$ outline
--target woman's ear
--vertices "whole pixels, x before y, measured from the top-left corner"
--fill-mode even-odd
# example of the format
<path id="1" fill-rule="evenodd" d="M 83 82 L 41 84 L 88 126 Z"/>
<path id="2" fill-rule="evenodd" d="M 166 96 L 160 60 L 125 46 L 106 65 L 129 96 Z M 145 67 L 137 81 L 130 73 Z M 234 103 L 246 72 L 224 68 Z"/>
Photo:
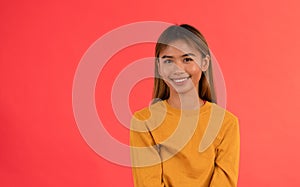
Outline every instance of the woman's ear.
<path id="1" fill-rule="evenodd" d="M 211 56 L 207 55 L 203 58 L 202 57 L 202 61 L 200 67 L 203 72 L 207 70 L 210 64 L 210 57 Z"/>

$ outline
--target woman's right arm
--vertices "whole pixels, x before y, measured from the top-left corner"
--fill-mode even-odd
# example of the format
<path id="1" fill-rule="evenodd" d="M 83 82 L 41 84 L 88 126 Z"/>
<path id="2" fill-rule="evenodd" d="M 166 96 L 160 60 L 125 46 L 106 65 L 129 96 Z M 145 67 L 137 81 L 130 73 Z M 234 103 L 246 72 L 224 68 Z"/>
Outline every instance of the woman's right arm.
<path id="1" fill-rule="evenodd" d="M 159 150 L 153 138 L 151 132 L 147 128 L 143 120 L 138 119 L 134 116 L 131 121 L 130 139 L 131 153 L 132 171 L 134 183 L 134 187 L 165 187 L 162 178 L 162 172 L 161 159 L 159 154 Z"/>

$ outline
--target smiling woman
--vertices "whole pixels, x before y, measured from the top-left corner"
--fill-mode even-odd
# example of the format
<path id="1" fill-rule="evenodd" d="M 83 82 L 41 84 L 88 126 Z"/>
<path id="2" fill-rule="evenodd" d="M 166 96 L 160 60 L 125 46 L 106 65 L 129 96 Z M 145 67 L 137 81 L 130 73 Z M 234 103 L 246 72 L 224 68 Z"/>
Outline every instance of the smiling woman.
<path id="1" fill-rule="evenodd" d="M 163 32 L 158 40 L 155 50 L 155 77 L 153 99 L 152 105 L 134 113 L 131 123 L 130 140 L 133 177 L 135 186 L 140 187 L 146 186 L 157 187 L 182 187 L 187 186 L 214 187 L 232 187 L 237 186 L 239 158 L 239 148 L 240 144 L 238 120 L 236 116 L 217 105 L 213 82 L 211 58 L 207 43 L 202 34 L 192 26 L 185 24 L 180 26 L 175 25 L 168 28 Z"/>

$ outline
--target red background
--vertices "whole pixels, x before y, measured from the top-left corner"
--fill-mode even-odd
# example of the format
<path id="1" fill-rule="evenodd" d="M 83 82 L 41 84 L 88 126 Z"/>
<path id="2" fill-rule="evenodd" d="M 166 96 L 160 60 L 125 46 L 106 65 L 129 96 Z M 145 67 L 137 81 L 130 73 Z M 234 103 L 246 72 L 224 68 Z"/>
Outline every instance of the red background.
<path id="1" fill-rule="evenodd" d="M 299 70 L 300 31 L 299 22 L 300 17 L 299 2 L 295 0 L 277 1 L 258 0 L 246 1 L 162 1 L 105 1 L 51 1 L 47 2 L 35 0 L 21 1 L 1 1 L 0 6 L 1 27 L 0 32 L 1 49 L 0 74 L 0 186 L 132 186 L 131 169 L 110 163 L 93 152 L 81 136 L 74 119 L 72 108 L 72 87 L 74 75 L 79 61 L 91 44 L 104 34 L 118 27 L 132 22 L 153 20 L 175 23 L 188 23 L 198 28 L 206 37 L 222 69 L 227 88 L 227 108 L 239 117 L 241 136 L 241 155 L 239 185 L 243 187 L 264 186 L 299 186 L 300 151 L 298 149 L 300 141 L 299 130 L 300 88 L 297 82 L 300 81 Z M 99 116 L 108 116 L 111 121 L 106 127 L 113 136 L 123 142 L 128 142 L 128 131 L 116 123 L 109 102 L 109 93 L 113 79 L 107 77 L 111 71 L 114 78 L 126 65 L 133 61 L 153 54 L 153 45 L 146 45 L 140 48 L 136 46 L 122 51 L 110 60 L 121 62 L 108 65 L 100 77 L 103 88 L 97 86 L 96 93 Z M 130 101 L 133 110 L 148 104 L 151 93 L 152 80 L 146 80 L 137 85 L 132 91 Z"/>

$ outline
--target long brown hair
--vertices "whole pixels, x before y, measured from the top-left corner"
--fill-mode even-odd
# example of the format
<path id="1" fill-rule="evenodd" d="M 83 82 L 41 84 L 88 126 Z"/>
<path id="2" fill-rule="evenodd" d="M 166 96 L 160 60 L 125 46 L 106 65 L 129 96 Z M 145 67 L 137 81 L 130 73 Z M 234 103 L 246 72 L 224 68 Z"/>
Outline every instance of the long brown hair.
<path id="1" fill-rule="evenodd" d="M 204 37 L 197 29 L 190 25 L 186 24 L 182 24 L 180 25 L 174 25 L 167 28 L 160 36 L 156 44 L 155 51 L 155 58 L 156 56 L 155 65 L 155 74 L 153 96 L 153 104 L 159 100 L 163 100 L 168 99 L 170 95 L 170 91 L 167 85 L 160 76 L 158 72 L 159 55 L 161 51 L 165 49 L 170 43 L 176 40 L 183 40 L 194 46 L 198 50 L 199 50 L 203 58 L 207 55 L 211 57 L 207 42 Z M 199 81 L 199 88 L 198 93 L 200 98 L 207 101 L 216 103 L 217 98 L 216 97 L 213 81 L 213 77 L 212 64 L 210 59 L 209 68 L 204 72 L 203 72 L 201 77 Z"/>

